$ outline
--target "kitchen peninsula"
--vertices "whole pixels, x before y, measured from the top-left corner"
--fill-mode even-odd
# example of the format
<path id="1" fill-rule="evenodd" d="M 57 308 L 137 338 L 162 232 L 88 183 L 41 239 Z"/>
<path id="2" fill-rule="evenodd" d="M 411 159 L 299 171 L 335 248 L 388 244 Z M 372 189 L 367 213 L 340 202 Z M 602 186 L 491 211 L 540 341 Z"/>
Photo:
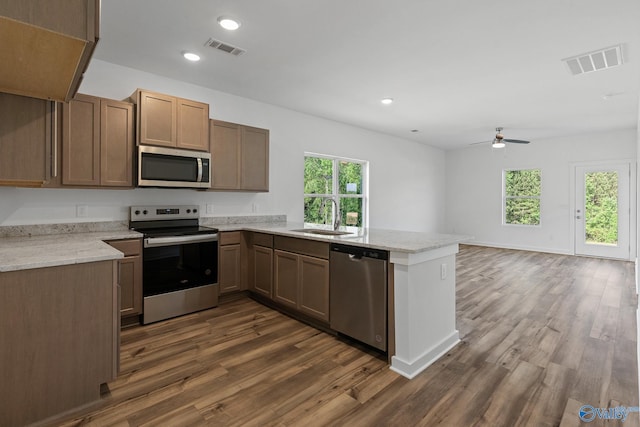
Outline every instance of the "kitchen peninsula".
<path id="1" fill-rule="evenodd" d="M 291 231 L 304 228 L 302 224 L 289 222 L 255 223 L 240 220 L 221 223 L 215 218 L 201 218 L 202 225 L 213 225 L 221 231 L 255 232 L 302 239 L 387 250 L 390 254 L 390 298 L 393 303 L 389 309 L 389 329 L 395 331 L 389 350 L 391 356 L 391 369 L 411 379 L 460 341 L 455 323 L 455 256 L 460 242 L 468 240 L 468 236 L 374 229 L 353 229 L 351 234 L 339 237 Z M 109 272 L 102 295 L 111 295 L 108 290 L 118 274 L 111 275 L 114 263 L 123 255 L 102 241 L 116 239 L 139 238 L 138 234 L 116 224 L 113 231 L 92 232 L 91 225 L 79 225 L 76 231 L 72 224 L 64 226 L 65 235 L 36 235 L 38 230 L 43 233 L 49 226 L 0 227 L 0 255 L 0 297 L 6 307 L 15 305 L 11 300 L 20 296 L 16 285 L 27 286 L 27 282 L 15 280 L 13 275 L 22 273 L 35 274 L 63 267 L 83 266 L 87 267 L 100 266 L 102 273 Z M 0 333 L 0 342 L 4 348 L 13 348 L 9 340 L 18 338 L 5 327 L 13 322 L 4 324 Z M 76 334 L 83 324 L 72 321 L 60 324 L 70 330 L 56 332 L 61 336 Z M 31 346 L 30 340 L 43 340 L 42 335 L 31 333 L 20 337 L 19 346 Z M 83 282 L 73 285 L 81 289 L 92 285 L 95 277 L 86 272 L 78 280 Z M 101 361 L 100 379 L 108 382 L 113 371 Z M 5 382 L 0 388 L 0 395 L 9 398 L 15 385 Z M 22 299 L 22 313 L 34 313 L 34 308 L 29 307 L 29 301 Z M 44 400 L 56 391 L 42 389 L 38 395 Z M 63 409 L 51 409 L 38 419 L 63 411 Z M 74 363 L 81 365 L 93 363 L 96 359 L 78 360 Z M 113 329 L 109 329 L 103 342 L 113 338 Z M 34 295 L 35 302 L 42 308 L 42 298 Z M 94 384 L 94 400 L 98 397 L 98 384 Z M 106 224 L 96 223 L 96 231 L 104 228 Z M 62 318 L 68 313 L 60 310 L 56 315 Z M 103 351 L 113 351 L 115 347 L 103 346 Z M 17 363 L 15 357 L 5 362 Z M 113 309 L 109 312 L 116 316 L 117 311 Z M 79 402 L 76 407 L 88 402 Z M 105 308 L 113 307 L 106 303 Z"/>

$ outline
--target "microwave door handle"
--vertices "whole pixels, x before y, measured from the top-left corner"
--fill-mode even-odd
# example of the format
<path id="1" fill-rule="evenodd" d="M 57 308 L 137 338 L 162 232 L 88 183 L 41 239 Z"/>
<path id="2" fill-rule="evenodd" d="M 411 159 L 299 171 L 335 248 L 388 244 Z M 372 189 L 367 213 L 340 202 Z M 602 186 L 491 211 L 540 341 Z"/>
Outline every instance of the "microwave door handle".
<path id="1" fill-rule="evenodd" d="M 196 182 L 202 182 L 203 168 L 202 160 L 201 158 L 197 158 L 198 171 L 197 175 Z"/>

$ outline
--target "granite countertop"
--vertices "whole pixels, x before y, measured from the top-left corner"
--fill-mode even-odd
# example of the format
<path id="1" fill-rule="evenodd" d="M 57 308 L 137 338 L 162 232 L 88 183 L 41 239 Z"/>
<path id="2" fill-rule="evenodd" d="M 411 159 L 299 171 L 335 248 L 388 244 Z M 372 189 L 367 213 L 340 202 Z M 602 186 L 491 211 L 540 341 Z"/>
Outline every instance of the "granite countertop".
<path id="1" fill-rule="evenodd" d="M 114 223 L 93 225 L 61 225 L 49 226 L 45 225 L 7 228 L 6 232 L 11 232 L 13 237 L 0 237 L 0 272 L 118 259 L 123 257 L 123 253 L 103 242 L 107 240 L 141 238 L 142 234 L 124 228 L 125 224 Z M 247 222 L 241 221 L 219 224 L 212 218 L 201 218 L 201 225 L 217 228 L 221 231 L 249 231 L 335 243 L 386 250 L 393 252 L 415 254 L 471 240 L 471 236 L 433 233 L 350 227 L 342 227 L 339 229 L 350 233 L 338 236 L 322 235 L 297 231 L 305 228 L 303 223 L 282 221 L 270 222 Z M 96 228 L 101 231 L 88 232 L 84 229 Z M 325 226 L 307 227 L 309 228 L 330 229 Z M 33 231 L 46 234 L 32 235 Z"/>
<path id="2" fill-rule="evenodd" d="M 350 234 L 335 236 L 321 235 L 291 230 L 299 230 L 305 228 L 303 223 L 289 222 L 272 223 L 230 224 L 221 225 L 209 224 L 205 222 L 201 225 L 217 227 L 220 231 L 252 231 L 305 239 L 338 243 L 348 245 L 388 250 L 393 252 L 418 253 L 471 240 L 472 236 L 422 232 L 391 230 L 370 228 L 340 227 L 340 230 L 350 232 Z M 308 226 L 306 228 L 312 228 L 329 229 L 323 226 L 312 227 Z"/>
<path id="3" fill-rule="evenodd" d="M 102 241 L 138 238 L 142 237 L 140 233 L 127 230 L 115 230 L 112 231 L 59 234 L 0 238 L 0 272 L 4 272 L 29 269 L 83 263 L 117 259 L 122 258 L 124 254 Z"/>

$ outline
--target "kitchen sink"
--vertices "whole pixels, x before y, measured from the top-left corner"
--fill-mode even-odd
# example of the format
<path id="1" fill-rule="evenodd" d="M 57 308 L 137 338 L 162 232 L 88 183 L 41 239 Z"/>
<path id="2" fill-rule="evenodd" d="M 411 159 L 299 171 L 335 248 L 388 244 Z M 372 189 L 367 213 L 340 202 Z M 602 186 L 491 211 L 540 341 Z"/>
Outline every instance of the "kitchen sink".
<path id="1" fill-rule="evenodd" d="M 307 228 L 303 229 L 297 229 L 291 230 L 289 231 L 295 232 L 299 232 L 315 234 L 322 235 L 337 236 L 353 234 L 353 233 L 345 231 L 334 230 L 322 229 Z"/>

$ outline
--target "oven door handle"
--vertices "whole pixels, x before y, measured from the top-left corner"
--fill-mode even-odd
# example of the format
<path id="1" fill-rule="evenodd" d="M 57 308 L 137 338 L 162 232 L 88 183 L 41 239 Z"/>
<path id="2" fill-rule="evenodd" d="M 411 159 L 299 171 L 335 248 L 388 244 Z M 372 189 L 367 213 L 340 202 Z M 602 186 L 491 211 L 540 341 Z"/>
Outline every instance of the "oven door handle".
<path id="1" fill-rule="evenodd" d="M 202 235 L 179 236 L 169 237 L 158 237 L 154 238 L 150 237 L 144 239 L 144 247 L 146 248 L 168 246 L 192 243 L 207 242 L 218 241 L 218 234 L 204 234 Z"/>

